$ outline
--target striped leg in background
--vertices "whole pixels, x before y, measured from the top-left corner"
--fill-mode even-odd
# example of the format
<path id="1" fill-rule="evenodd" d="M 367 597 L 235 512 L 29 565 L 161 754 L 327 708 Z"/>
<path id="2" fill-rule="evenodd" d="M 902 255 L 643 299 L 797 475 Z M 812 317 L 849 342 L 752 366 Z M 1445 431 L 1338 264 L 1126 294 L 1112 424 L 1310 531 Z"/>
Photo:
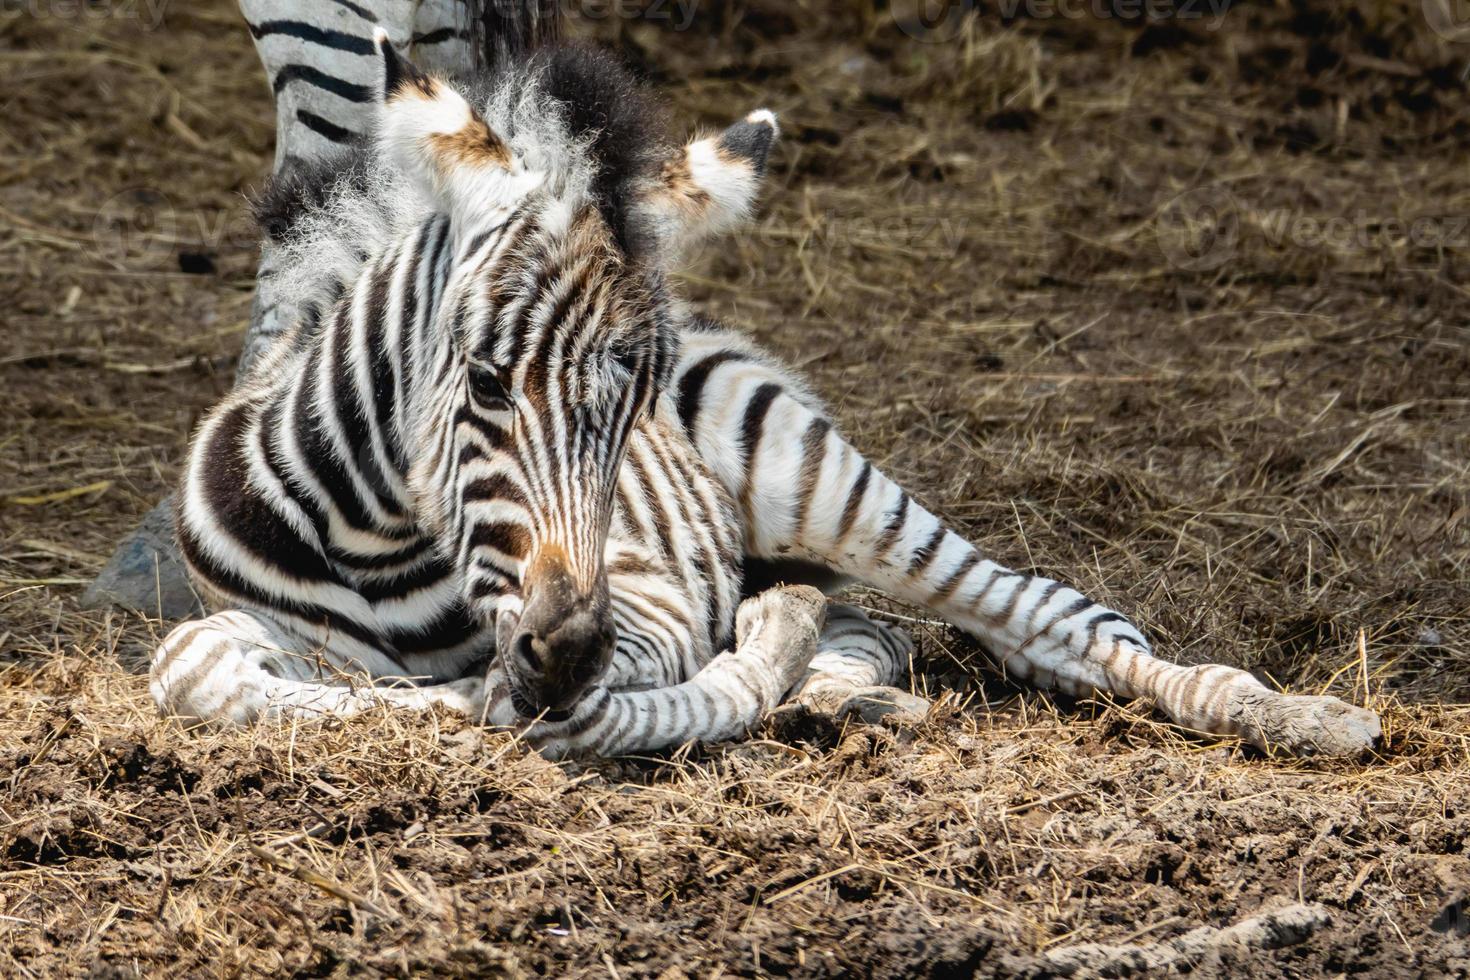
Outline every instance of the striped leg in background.
<path id="1" fill-rule="evenodd" d="M 313 159 L 338 151 L 370 131 L 374 123 L 382 69 L 373 41 L 375 29 L 385 30 L 392 44 L 428 71 L 467 71 L 472 61 L 465 30 L 469 16 L 467 6 L 457 0 L 359 0 L 353 3 L 305 3 L 292 0 L 240 0 L 239 9 L 248 25 L 277 106 L 277 170 L 290 158 Z"/>
<path id="2" fill-rule="evenodd" d="M 1049 578 L 1015 572 L 989 559 L 923 507 L 849 445 L 784 370 L 756 355 L 741 341 L 713 332 L 690 339 L 681 368 L 679 414 L 701 453 L 741 507 L 748 553 L 766 558 L 813 561 L 933 611 L 978 638 L 1005 672 L 1032 683 L 1082 697 L 1099 691 L 1154 699 L 1163 712 L 1184 728 L 1208 734 L 1238 735 L 1260 747 L 1283 748 L 1299 754 L 1353 754 L 1374 746 L 1381 733 L 1376 715 L 1333 698 L 1286 696 L 1267 689 L 1246 672 L 1223 666 L 1183 667 L 1154 659 L 1143 636 L 1124 616 Z"/>
<path id="3" fill-rule="evenodd" d="M 374 29 L 382 27 L 396 46 L 430 69 L 464 71 L 472 61 L 464 27 L 468 8 L 459 0 L 360 0 L 354 3 L 303 3 L 296 0 L 240 0 L 239 9 L 249 28 L 275 101 L 277 128 L 275 171 L 295 161 L 315 160 L 341 153 L 372 130 L 378 110 L 382 67 L 373 43 Z M 274 285 L 278 259 L 275 248 L 266 243 L 262 249 L 250 325 L 237 369 L 238 380 L 248 377 L 274 343 L 297 323 L 301 311 L 281 298 Z"/>

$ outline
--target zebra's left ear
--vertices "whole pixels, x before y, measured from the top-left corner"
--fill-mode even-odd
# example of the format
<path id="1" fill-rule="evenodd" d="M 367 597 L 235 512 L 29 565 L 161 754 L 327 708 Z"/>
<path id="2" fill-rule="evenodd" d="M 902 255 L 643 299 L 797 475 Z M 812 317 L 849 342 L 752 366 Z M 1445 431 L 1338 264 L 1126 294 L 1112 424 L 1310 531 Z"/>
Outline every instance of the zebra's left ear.
<path id="1" fill-rule="evenodd" d="M 677 254 L 681 248 L 708 236 L 728 230 L 750 217 L 766 168 L 767 159 L 780 131 L 774 114 L 767 109 L 756 110 L 716 136 L 695 140 L 665 163 L 659 180 L 641 199 L 642 210 L 652 220 L 654 234 L 665 251 Z"/>
<path id="2" fill-rule="evenodd" d="M 539 181 L 539 176 L 526 173 L 506 142 L 495 133 L 476 109 L 448 82 L 426 74 L 395 52 L 384 30 L 378 29 L 373 37 L 384 68 L 378 142 L 384 153 L 433 197 L 450 207 L 452 213 L 508 205 Z"/>

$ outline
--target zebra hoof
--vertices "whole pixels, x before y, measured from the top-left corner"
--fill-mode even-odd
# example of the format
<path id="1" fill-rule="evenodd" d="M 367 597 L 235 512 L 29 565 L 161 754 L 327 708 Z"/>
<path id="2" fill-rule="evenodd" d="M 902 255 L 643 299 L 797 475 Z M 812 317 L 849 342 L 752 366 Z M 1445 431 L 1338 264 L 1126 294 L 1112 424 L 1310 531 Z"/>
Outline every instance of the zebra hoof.
<path id="1" fill-rule="evenodd" d="M 1265 698 L 1253 699 L 1242 707 L 1240 713 L 1244 738 L 1265 751 L 1284 751 L 1300 757 L 1355 757 L 1375 748 L 1382 738 L 1381 722 L 1375 713 L 1329 696 L 1283 695 L 1272 693 Z"/>
<path id="2" fill-rule="evenodd" d="M 792 686 L 806 670 L 815 654 L 817 637 L 825 621 L 826 598 L 821 592 L 808 586 L 783 586 L 765 591 L 742 602 L 736 616 L 737 653 L 755 652 L 768 664 L 778 685 L 777 696 Z"/>
<path id="3" fill-rule="evenodd" d="M 857 689 L 841 702 L 834 713 L 838 719 L 854 717 L 868 724 L 875 724 L 888 715 L 902 715 L 922 719 L 933 704 L 928 700 L 896 687 L 875 686 Z"/>

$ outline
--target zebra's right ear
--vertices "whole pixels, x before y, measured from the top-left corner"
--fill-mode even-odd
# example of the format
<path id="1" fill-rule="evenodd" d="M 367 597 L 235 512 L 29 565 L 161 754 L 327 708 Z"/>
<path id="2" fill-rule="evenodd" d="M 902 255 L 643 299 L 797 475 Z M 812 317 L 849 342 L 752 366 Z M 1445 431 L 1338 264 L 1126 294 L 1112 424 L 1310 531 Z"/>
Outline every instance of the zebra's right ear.
<path id="1" fill-rule="evenodd" d="M 383 29 L 376 30 L 374 40 L 384 68 L 378 139 L 382 152 L 433 197 L 451 209 L 451 214 L 508 206 L 539 181 L 539 176 L 526 174 L 507 143 L 498 136 L 468 101 L 446 81 L 427 74 L 395 51 Z"/>

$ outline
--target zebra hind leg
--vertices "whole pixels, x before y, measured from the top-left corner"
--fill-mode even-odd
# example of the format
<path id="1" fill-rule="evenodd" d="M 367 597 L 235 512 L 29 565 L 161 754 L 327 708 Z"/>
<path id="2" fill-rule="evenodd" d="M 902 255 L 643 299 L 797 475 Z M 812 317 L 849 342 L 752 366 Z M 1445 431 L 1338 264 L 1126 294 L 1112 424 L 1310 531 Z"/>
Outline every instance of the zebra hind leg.
<path id="1" fill-rule="evenodd" d="M 1180 726 L 1205 734 L 1238 736 L 1259 747 L 1307 755 L 1352 756 L 1374 747 L 1382 737 L 1379 719 L 1370 711 L 1333 698 L 1286 695 L 1271 691 L 1246 672 L 1221 665 L 1186 667 L 1155 658 L 1141 632 L 1120 614 L 1051 579 L 1014 571 L 985 556 L 858 453 L 809 403 L 789 374 L 752 354 L 740 339 L 707 332 L 691 339 L 686 357 L 697 358 L 679 382 L 681 418 L 701 453 L 727 481 L 727 489 L 741 504 L 748 554 L 772 560 L 812 562 L 934 611 L 976 638 L 1009 676 L 1077 696 L 1110 693 L 1130 698 L 1147 697 Z M 724 405 L 723 411 L 700 410 L 707 405 Z"/>
<path id="2" fill-rule="evenodd" d="M 351 715 L 384 705 L 423 709 L 437 703 L 478 718 L 486 707 L 485 682 L 480 676 L 432 686 L 414 686 L 405 678 L 394 678 L 398 667 L 381 654 L 365 649 L 347 650 L 331 642 L 314 645 L 258 611 L 231 610 L 183 623 L 168 634 L 156 650 L 150 672 L 150 691 L 163 714 L 189 722 L 241 728 L 259 720 Z"/>
<path id="3" fill-rule="evenodd" d="M 1375 747 L 1383 735 L 1377 714 L 1330 696 L 1286 694 L 1271 690 L 1246 671 L 1217 663 L 1187 667 L 1160 660 L 1124 638 L 1093 643 L 1086 656 L 1101 669 L 1102 681 L 1097 687 L 1125 697 L 1151 697 L 1161 709 L 1183 727 L 1200 733 L 1234 735 L 1267 751 L 1282 750 L 1297 756 L 1353 756 Z"/>
<path id="4" fill-rule="evenodd" d="M 904 630 L 872 620 L 857 607 L 835 602 L 828 605 L 826 623 L 816 645 L 818 650 L 807 673 L 790 692 L 789 701 L 842 717 L 856 717 L 871 724 L 886 715 L 898 713 L 921 716 L 927 713 L 931 702 L 897 686 L 908 669 L 914 644 Z"/>

